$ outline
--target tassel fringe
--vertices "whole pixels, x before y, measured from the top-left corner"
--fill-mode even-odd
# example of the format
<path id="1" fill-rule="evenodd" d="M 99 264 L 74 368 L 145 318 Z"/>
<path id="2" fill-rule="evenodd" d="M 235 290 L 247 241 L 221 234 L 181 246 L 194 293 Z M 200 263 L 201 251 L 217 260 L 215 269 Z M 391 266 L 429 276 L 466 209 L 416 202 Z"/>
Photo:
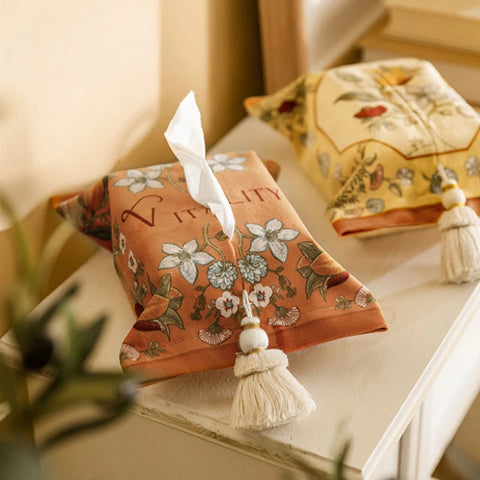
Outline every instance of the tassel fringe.
<path id="1" fill-rule="evenodd" d="M 243 304 L 247 315 L 242 321 L 243 330 L 240 335 L 239 343 L 243 354 L 238 354 L 234 368 L 234 374 L 240 380 L 233 401 L 231 415 L 231 426 L 243 430 L 260 430 L 281 425 L 306 415 L 316 408 L 315 403 L 308 392 L 294 377 L 288 370 L 288 359 L 284 352 L 277 349 L 265 350 L 268 346 L 268 337 L 265 331 L 260 328 L 260 320 L 252 315 L 247 292 L 243 293 Z"/>
<path id="2" fill-rule="evenodd" d="M 442 235 L 441 246 L 441 264 L 440 281 L 445 282 L 462 283 L 480 279 L 480 221 L 475 211 L 465 204 L 466 200 L 463 192 L 458 186 L 456 181 L 447 177 L 441 164 L 438 170 L 442 178 L 442 203 L 446 209 L 439 218 L 438 225 Z"/>
<path id="3" fill-rule="evenodd" d="M 231 423 L 233 427 L 245 430 L 260 430 L 278 426 L 299 418 L 308 414 L 316 408 L 315 403 L 308 392 L 293 376 L 287 369 L 288 363 L 287 357 L 281 350 L 273 349 L 252 353 L 248 355 L 238 357 L 234 368 L 235 376 L 239 377 L 240 381 L 234 399 L 232 407 Z"/>
<path id="4" fill-rule="evenodd" d="M 441 215 L 438 224 L 442 233 L 441 248 L 441 274 L 440 281 L 445 282 L 461 283 L 473 281 L 480 278 L 480 233 L 479 220 L 475 212 L 469 206 L 458 206 L 446 211 Z"/>

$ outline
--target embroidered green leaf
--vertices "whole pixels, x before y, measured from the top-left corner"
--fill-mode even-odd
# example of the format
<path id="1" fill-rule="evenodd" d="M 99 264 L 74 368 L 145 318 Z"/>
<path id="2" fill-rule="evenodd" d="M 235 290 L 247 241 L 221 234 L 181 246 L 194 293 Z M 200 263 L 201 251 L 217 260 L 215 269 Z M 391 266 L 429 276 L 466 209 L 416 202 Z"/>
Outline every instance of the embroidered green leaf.
<path id="1" fill-rule="evenodd" d="M 156 294 L 157 292 L 157 290 L 155 286 L 150 278 L 148 274 L 147 273 L 147 278 L 150 290 L 152 296 Z"/>
<path id="2" fill-rule="evenodd" d="M 353 300 L 348 300 L 344 295 L 340 294 L 335 299 L 337 303 L 336 307 L 335 305 L 335 310 L 346 310 L 352 308 L 353 302 Z"/>
<path id="3" fill-rule="evenodd" d="M 308 278 L 313 271 L 309 265 L 302 267 L 296 269 L 303 278 Z"/>
<path id="4" fill-rule="evenodd" d="M 287 278 L 284 276 L 280 276 L 279 279 L 279 283 L 280 287 L 284 290 L 289 286 L 289 282 Z"/>
<path id="5" fill-rule="evenodd" d="M 309 262 L 313 262 L 319 255 L 323 253 L 322 251 L 315 246 L 313 242 L 307 242 L 303 241 L 305 242 L 300 242 L 298 243 L 298 247 L 303 255 Z"/>
<path id="6" fill-rule="evenodd" d="M 201 318 L 201 316 L 199 310 L 195 310 L 195 311 L 190 313 L 190 319 L 196 321 L 200 320 Z"/>
<path id="7" fill-rule="evenodd" d="M 176 326 L 181 329 L 185 329 L 184 328 L 183 322 L 179 314 L 173 309 L 169 307 L 168 307 L 166 311 L 162 316 L 161 318 L 164 323 L 165 321 L 165 324 L 172 325 Z"/>
<path id="8" fill-rule="evenodd" d="M 383 100 L 379 97 L 369 92 L 361 91 L 355 92 L 348 92 L 340 96 L 335 99 L 334 103 L 341 101 L 352 100 L 356 100 L 368 102 L 378 101 Z"/>
<path id="9" fill-rule="evenodd" d="M 85 200 L 85 198 L 83 194 L 79 194 L 81 195 L 78 195 L 77 200 L 78 203 L 81 207 L 86 209 L 87 207 Z"/>
<path id="10" fill-rule="evenodd" d="M 151 341 L 148 344 L 148 348 L 144 350 L 141 352 L 150 357 L 155 357 L 160 355 L 160 353 L 168 353 L 163 349 L 159 347 L 159 342 L 155 342 Z"/>
<path id="11" fill-rule="evenodd" d="M 181 307 L 184 297 L 182 296 L 178 296 L 180 297 L 175 297 L 170 299 L 169 303 L 169 307 L 173 309 L 173 310 L 177 310 Z"/>
<path id="12" fill-rule="evenodd" d="M 170 330 L 169 326 L 172 325 L 176 326 L 181 329 L 185 329 L 184 328 L 183 322 L 178 312 L 169 306 L 163 315 L 160 316 L 151 320 L 159 325 L 162 332 L 167 335 L 167 336 L 170 341 Z"/>
<path id="13" fill-rule="evenodd" d="M 371 156 L 372 157 L 368 157 L 364 160 L 364 164 L 367 166 L 369 166 L 373 164 L 377 159 L 377 155 L 376 153 Z"/>
<path id="14" fill-rule="evenodd" d="M 168 296 L 171 286 L 171 276 L 170 274 L 166 274 L 162 276 L 160 284 L 157 290 L 157 293 L 161 296 L 168 298 Z"/>
<path id="15" fill-rule="evenodd" d="M 98 208 L 100 209 L 104 208 L 107 204 L 109 199 L 109 193 L 108 184 L 109 178 L 110 177 L 106 176 L 102 178 L 103 194 L 101 202 Z"/>
<path id="16" fill-rule="evenodd" d="M 327 283 L 330 277 L 328 276 L 321 276 L 313 272 L 308 278 L 306 284 L 306 295 L 308 299 L 316 289 L 318 289 L 323 299 L 326 301 Z"/>
<path id="17" fill-rule="evenodd" d="M 402 197 L 402 190 L 401 186 L 397 183 L 390 183 L 389 188 L 390 191 L 396 195 L 400 197 Z"/>
<path id="18" fill-rule="evenodd" d="M 357 83 L 362 81 L 362 78 L 350 73 L 344 72 L 338 72 L 337 71 L 336 76 L 342 80 L 347 81 L 345 82 Z"/>
<path id="19" fill-rule="evenodd" d="M 111 240 L 111 232 L 110 228 L 106 227 L 98 227 L 94 228 L 87 228 L 82 230 L 82 232 L 100 240 L 106 241 Z"/>

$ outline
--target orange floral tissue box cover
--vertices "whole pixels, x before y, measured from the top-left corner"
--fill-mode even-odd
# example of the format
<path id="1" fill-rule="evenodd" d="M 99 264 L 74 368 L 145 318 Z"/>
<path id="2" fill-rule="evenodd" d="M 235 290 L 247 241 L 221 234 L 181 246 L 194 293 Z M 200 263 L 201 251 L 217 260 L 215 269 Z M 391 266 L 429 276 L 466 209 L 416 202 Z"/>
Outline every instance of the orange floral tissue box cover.
<path id="1" fill-rule="evenodd" d="M 379 305 L 368 290 L 325 252 L 313 239 L 257 155 L 252 152 L 246 154 L 222 154 L 207 158 L 232 207 L 236 222 L 235 234 L 231 242 L 225 235 L 218 221 L 209 210 L 194 201 L 188 192 L 180 163 L 161 165 L 113 173 L 82 193 L 54 199 L 56 210 L 84 233 L 91 236 L 112 251 L 115 268 L 137 317 L 121 348 L 120 359 L 124 370 L 142 370 L 147 379 L 163 379 L 189 373 L 232 366 L 237 352 L 241 318 L 245 315 L 241 301 L 243 289 L 247 290 L 251 303 L 269 337 L 270 346 L 290 352 L 342 337 L 385 330 L 387 326 Z"/>
<path id="2" fill-rule="evenodd" d="M 412 58 L 389 60 L 345 66 L 314 74 L 306 74 L 272 96 L 248 98 L 245 103 L 248 112 L 261 119 L 291 139 L 299 162 L 328 201 L 327 215 L 339 235 L 383 233 L 402 228 L 435 223 L 443 210 L 440 202 L 441 180 L 436 168 L 440 162 L 445 168 L 448 176 L 455 178 L 466 195 L 468 204 L 480 214 L 480 117 L 442 78 L 433 66 L 425 61 Z"/>

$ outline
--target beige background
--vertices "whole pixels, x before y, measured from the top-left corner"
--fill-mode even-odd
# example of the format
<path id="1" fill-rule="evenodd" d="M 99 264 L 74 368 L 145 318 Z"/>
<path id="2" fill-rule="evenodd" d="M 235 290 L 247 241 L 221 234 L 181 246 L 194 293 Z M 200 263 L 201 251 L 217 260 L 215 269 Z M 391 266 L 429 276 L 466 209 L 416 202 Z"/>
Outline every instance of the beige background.
<path id="1" fill-rule="evenodd" d="M 162 136 L 180 100 L 192 89 L 202 112 L 207 147 L 215 142 L 244 116 L 242 101 L 245 96 L 262 93 L 262 77 L 256 0 L 111 0 L 74 2 L 61 0 L 38 2 L 31 0 L 0 0 L 1 61 L 0 128 L 2 137 L 0 143 L 1 190 L 13 203 L 37 255 L 60 220 L 47 204 L 50 195 L 81 188 L 112 170 L 170 161 L 174 158 Z M 79 235 L 74 235 L 63 252 L 50 279 L 45 279 L 47 293 L 92 253 L 94 245 Z M 0 294 L 2 302 L 14 279 L 14 258 L 7 226 L 3 217 L 0 222 L 0 249 L 1 253 Z M 1 332 L 6 320 L 2 308 Z"/>

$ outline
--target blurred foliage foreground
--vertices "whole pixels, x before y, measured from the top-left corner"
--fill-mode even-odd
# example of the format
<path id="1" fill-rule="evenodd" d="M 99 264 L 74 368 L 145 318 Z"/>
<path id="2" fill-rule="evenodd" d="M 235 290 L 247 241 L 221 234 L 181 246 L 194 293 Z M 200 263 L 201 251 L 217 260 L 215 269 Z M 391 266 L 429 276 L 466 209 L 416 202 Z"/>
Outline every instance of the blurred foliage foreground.
<path id="1" fill-rule="evenodd" d="M 7 324 L 19 354 L 15 359 L 0 346 L 0 478 L 11 480 L 46 480 L 39 458 L 45 450 L 74 435 L 108 424 L 126 412 L 137 392 L 139 384 L 137 378 L 118 372 L 89 371 L 86 363 L 102 332 L 107 318 L 102 316 L 90 322 L 78 318 L 70 304 L 80 286 L 74 285 L 65 290 L 44 308 L 40 304 L 44 286 L 49 277 L 50 271 L 65 241 L 72 230 L 67 224 L 62 225 L 50 238 L 37 262 L 32 262 L 27 240 L 8 203 L 0 197 L 0 206 L 12 220 L 12 237 L 17 264 L 18 275 L 6 300 Z M 304 474 L 285 473 L 284 480 L 304 478 L 327 480 L 342 480 L 344 476 L 344 463 L 349 447 L 348 441 L 343 446 L 330 474 L 321 474 L 304 461 L 296 458 L 297 468 Z M 55 423 L 55 417 L 62 416 L 66 412 L 75 412 L 75 419 L 66 425 L 63 417 Z M 38 431 L 43 423 L 56 425 L 39 438 Z M 37 388 L 31 388 L 36 377 Z"/>
<path id="2" fill-rule="evenodd" d="M 76 434 L 107 424 L 126 412 L 137 391 L 137 382 L 135 378 L 119 372 L 101 371 L 89 371 L 86 362 L 102 332 L 106 319 L 104 315 L 89 322 L 78 319 L 70 304 L 78 289 L 78 285 L 71 286 L 44 309 L 36 308 L 42 297 L 42 292 L 56 258 L 71 230 L 67 225 L 61 226 L 48 241 L 37 262 L 33 263 L 25 234 L 16 220 L 11 207 L 5 200 L 0 198 L 0 206 L 12 221 L 12 239 L 17 266 L 17 278 L 6 298 L 6 321 L 19 353 L 18 358 L 13 358 L 0 350 L 0 477 L 10 480 L 33 480 L 45 478 L 40 462 L 40 453 L 61 441 Z M 70 423 L 54 420 L 67 412 L 75 412 L 75 417 Z M 56 425 L 39 438 L 35 434 L 43 423 Z M 37 377 L 37 389 L 29 388 Z"/>

